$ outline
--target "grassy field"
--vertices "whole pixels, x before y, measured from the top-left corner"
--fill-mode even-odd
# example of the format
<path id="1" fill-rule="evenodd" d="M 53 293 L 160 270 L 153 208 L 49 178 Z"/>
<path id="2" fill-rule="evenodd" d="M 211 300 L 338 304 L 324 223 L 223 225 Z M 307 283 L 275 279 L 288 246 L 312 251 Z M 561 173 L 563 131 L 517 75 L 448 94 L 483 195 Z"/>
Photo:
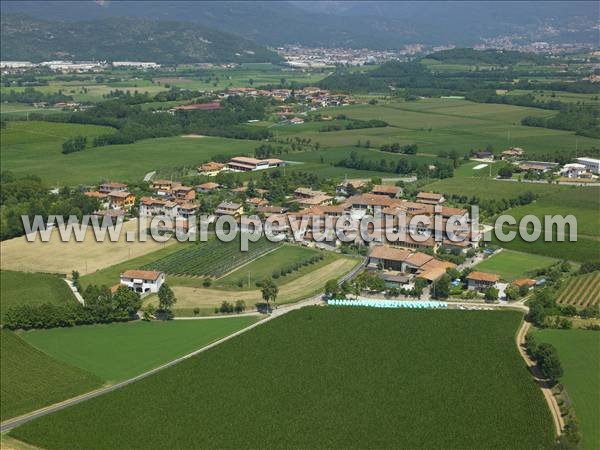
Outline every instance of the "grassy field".
<path id="1" fill-rule="evenodd" d="M 559 243 L 555 238 L 550 242 L 544 242 L 543 233 L 537 241 L 527 242 L 518 236 L 510 242 L 501 242 L 495 239 L 491 240 L 496 244 L 510 250 L 546 256 L 553 258 L 569 260 L 579 262 L 598 260 L 598 239 L 579 237 L 576 242 L 565 241 Z"/>
<path id="2" fill-rule="evenodd" d="M 248 307 L 253 307 L 257 303 L 263 303 L 260 289 L 256 288 L 250 290 L 229 288 L 221 289 L 212 286 L 208 288 L 202 287 L 197 283 L 187 286 L 177 283 L 173 289 L 178 300 L 174 310 L 175 314 L 180 316 L 193 315 L 193 308 L 200 308 L 200 314 L 209 314 L 224 301 L 234 302 L 242 299 Z M 326 282 L 330 279 L 339 277 L 347 273 L 360 261 L 356 259 L 340 255 L 332 255 L 333 261 L 324 260 L 325 265 L 310 266 L 306 268 L 307 272 L 289 282 L 284 281 L 286 277 L 277 281 L 280 284 L 276 304 L 292 303 L 316 295 L 322 291 Z M 156 303 L 156 297 L 149 297 L 146 301 Z"/>
<path id="3" fill-rule="evenodd" d="M 21 333 L 21 337 L 30 344 L 57 360 L 82 369 L 105 381 L 114 382 L 132 377 L 191 352 L 230 334 L 255 322 L 258 318 L 250 316 L 219 319 L 187 321 L 117 323 L 45 330 L 34 330 Z"/>
<path id="4" fill-rule="evenodd" d="M 560 360 L 564 370 L 564 375 L 560 381 L 566 386 L 569 397 L 572 399 L 576 415 L 580 423 L 583 439 L 582 449 L 591 450 L 600 448 L 600 430 L 598 426 L 600 419 L 600 402 L 599 398 L 600 386 L 600 340 L 597 332 L 582 330 L 562 330 L 544 329 L 536 332 L 535 337 L 540 342 L 546 342 L 554 345 L 557 349 Z"/>
<path id="5" fill-rule="evenodd" d="M 0 408 L 2 421 L 28 412 L 75 396 L 101 386 L 102 380 L 88 372 L 66 363 L 56 360 L 31 346 L 14 333 L 7 331 L 1 331 L 0 360 L 0 383 L 2 400 Z"/>
<path id="6" fill-rule="evenodd" d="M 377 146 L 392 142 L 417 143 L 420 152 L 435 154 L 453 149 L 465 154 L 471 149 L 484 148 L 489 145 L 497 149 L 502 149 L 512 146 L 523 147 L 530 157 L 535 158 L 536 154 L 561 151 L 566 148 L 573 148 L 577 145 L 581 148 L 590 148 L 599 144 L 597 139 L 578 137 L 572 132 L 520 126 L 521 119 L 526 116 L 548 117 L 556 113 L 552 111 L 508 105 L 480 104 L 458 99 L 431 98 L 414 102 L 394 101 L 381 102 L 377 105 L 358 104 L 350 106 L 326 109 L 321 112 L 335 115 L 344 114 L 351 118 L 367 120 L 378 119 L 386 121 L 391 127 L 380 129 L 347 130 L 323 133 L 316 131 L 297 134 L 319 142 L 325 147 L 354 145 L 359 139 L 363 142 L 370 140 L 372 144 Z"/>
<path id="7" fill-rule="evenodd" d="M 552 422 L 541 393 L 531 378 L 515 347 L 514 336 L 522 316 L 516 312 L 410 311 L 311 307 L 294 311 L 163 372 L 106 395 L 44 417 L 11 431 L 11 436 L 48 449 L 73 447 L 74 443 L 83 448 L 171 448 L 176 441 L 179 448 L 318 448 L 553 448 Z M 235 424 L 234 431 L 224 431 L 223 424 Z M 273 377 L 273 373 L 285 375 L 285 382 Z"/>
<path id="8" fill-rule="evenodd" d="M 38 237 L 35 242 L 28 242 L 23 236 L 4 241 L 0 245 L 1 258 L 0 265 L 2 270 L 10 270 L 34 272 L 48 272 L 64 274 L 70 274 L 72 270 L 78 270 L 83 275 L 150 253 L 176 242 L 173 238 L 165 243 L 159 243 L 150 238 L 145 243 L 138 240 L 131 242 L 126 242 L 126 233 L 130 231 L 137 233 L 137 220 L 131 220 L 124 223 L 118 242 L 110 242 L 107 235 L 104 242 L 97 242 L 94 237 L 93 229 L 88 229 L 84 242 L 75 242 L 73 238 L 68 242 L 62 242 L 55 228 L 52 233 L 49 242 L 41 242 Z"/>
<path id="9" fill-rule="evenodd" d="M 590 305 L 595 305 L 600 304 L 600 272 L 596 271 L 590 273 L 570 278 L 562 288 L 556 301 L 561 304 L 569 304 L 580 308 L 584 308 Z"/>
<path id="10" fill-rule="evenodd" d="M 504 250 L 498 254 L 492 256 L 475 266 L 475 270 L 498 274 L 504 282 L 510 282 L 518 278 L 527 277 L 531 276 L 535 270 L 547 267 L 558 261 L 555 259 L 537 255 L 518 252 L 508 250 Z"/>
<path id="11" fill-rule="evenodd" d="M 6 309 L 15 306 L 25 304 L 42 304 L 47 303 L 58 304 L 62 304 L 76 301 L 71 291 L 60 275 L 35 273 L 27 273 L 1 270 L 0 273 L 0 308 L 3 317 Z"/>

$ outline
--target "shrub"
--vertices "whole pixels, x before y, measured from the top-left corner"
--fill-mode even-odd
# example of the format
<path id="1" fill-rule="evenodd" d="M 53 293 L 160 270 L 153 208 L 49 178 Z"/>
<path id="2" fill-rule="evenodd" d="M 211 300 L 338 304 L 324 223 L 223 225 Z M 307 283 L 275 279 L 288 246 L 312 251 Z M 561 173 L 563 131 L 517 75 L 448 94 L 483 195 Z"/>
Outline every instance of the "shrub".
<path id="1" fill-rule="evenodd" d="M 212 280 L 209 278 L 205 278 L 203 281 L 203 286 L 206 287 L 210 287 L 212 283 Z"/>

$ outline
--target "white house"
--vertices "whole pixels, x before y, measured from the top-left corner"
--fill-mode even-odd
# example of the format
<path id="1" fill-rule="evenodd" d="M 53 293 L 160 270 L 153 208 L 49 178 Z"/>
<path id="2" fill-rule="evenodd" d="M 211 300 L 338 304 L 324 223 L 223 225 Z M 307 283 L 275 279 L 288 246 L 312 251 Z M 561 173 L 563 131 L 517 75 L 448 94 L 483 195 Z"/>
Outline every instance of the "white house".
<path id="1" fill-rule="evenodd" d="M 560 172 L 562 176 L 570 178 L 580 178 L 587 170 L 586 166 L 582 164 L 576 163 L 571 163 L 564 165 Z"/>
<path id="2" fill-rule="evenodd" d="M 164 272 L 139 270 L 128 270 L 120 275 L 120 284 L 126 286 L 131 290 L 141 293 L 156 293 L 165 281 L 165 276 Z"/>

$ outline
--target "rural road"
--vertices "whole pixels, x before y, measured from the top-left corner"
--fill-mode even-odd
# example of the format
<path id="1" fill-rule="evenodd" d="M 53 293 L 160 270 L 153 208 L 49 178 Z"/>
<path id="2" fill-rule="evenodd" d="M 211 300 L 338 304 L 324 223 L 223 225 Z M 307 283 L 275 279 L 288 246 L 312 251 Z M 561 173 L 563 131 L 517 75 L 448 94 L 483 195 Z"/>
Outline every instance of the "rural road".
<path id="1" fill-rule="evenodd" d="M 519 352 L 526 363 L 531 373 L 542 392 L 547 403 L 552 416 L 555 429 L 556 436 L 560 436 L 565 426 L 565 424 L 557 401 L 550 388 L 545 386 L 545 381 L 539 376 L 535 362 L 530 358 L 525 349 L 525 338 L 531 326 L 530 322 L 523 321 L 521 326 L 517 334 L 516 341 Z"/>
<path id="2" fill-rule="evenodd" d="M 156 173 L 156 171 L 151 171 L 144 175 L 143 181 L 147 182 L 151 180 L 152 178 Z"/>

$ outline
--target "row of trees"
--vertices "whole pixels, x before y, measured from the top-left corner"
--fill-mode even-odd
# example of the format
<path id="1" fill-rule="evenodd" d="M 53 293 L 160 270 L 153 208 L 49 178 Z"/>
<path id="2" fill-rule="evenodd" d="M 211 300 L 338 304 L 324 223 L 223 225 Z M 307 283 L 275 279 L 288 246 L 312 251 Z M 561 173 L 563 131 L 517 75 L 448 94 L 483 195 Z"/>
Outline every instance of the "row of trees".
<path id="1" fill-rule="evenodd" d="M 68 154 L 84 150 L 87 144 L 87 138 L 84 136 L 76 136 L 66 140 L 62 145 L 62 154 Z"/>
<path id="2" fill-rule="evenodd" d="M 390 144 L 384 144 L 380 146 L 380 150 L 384 152 L 399 153 L 411 155 L 416 155 L 418 148 L 417 144 L 412 144 L 402 145 L 397 142 Z"/>

